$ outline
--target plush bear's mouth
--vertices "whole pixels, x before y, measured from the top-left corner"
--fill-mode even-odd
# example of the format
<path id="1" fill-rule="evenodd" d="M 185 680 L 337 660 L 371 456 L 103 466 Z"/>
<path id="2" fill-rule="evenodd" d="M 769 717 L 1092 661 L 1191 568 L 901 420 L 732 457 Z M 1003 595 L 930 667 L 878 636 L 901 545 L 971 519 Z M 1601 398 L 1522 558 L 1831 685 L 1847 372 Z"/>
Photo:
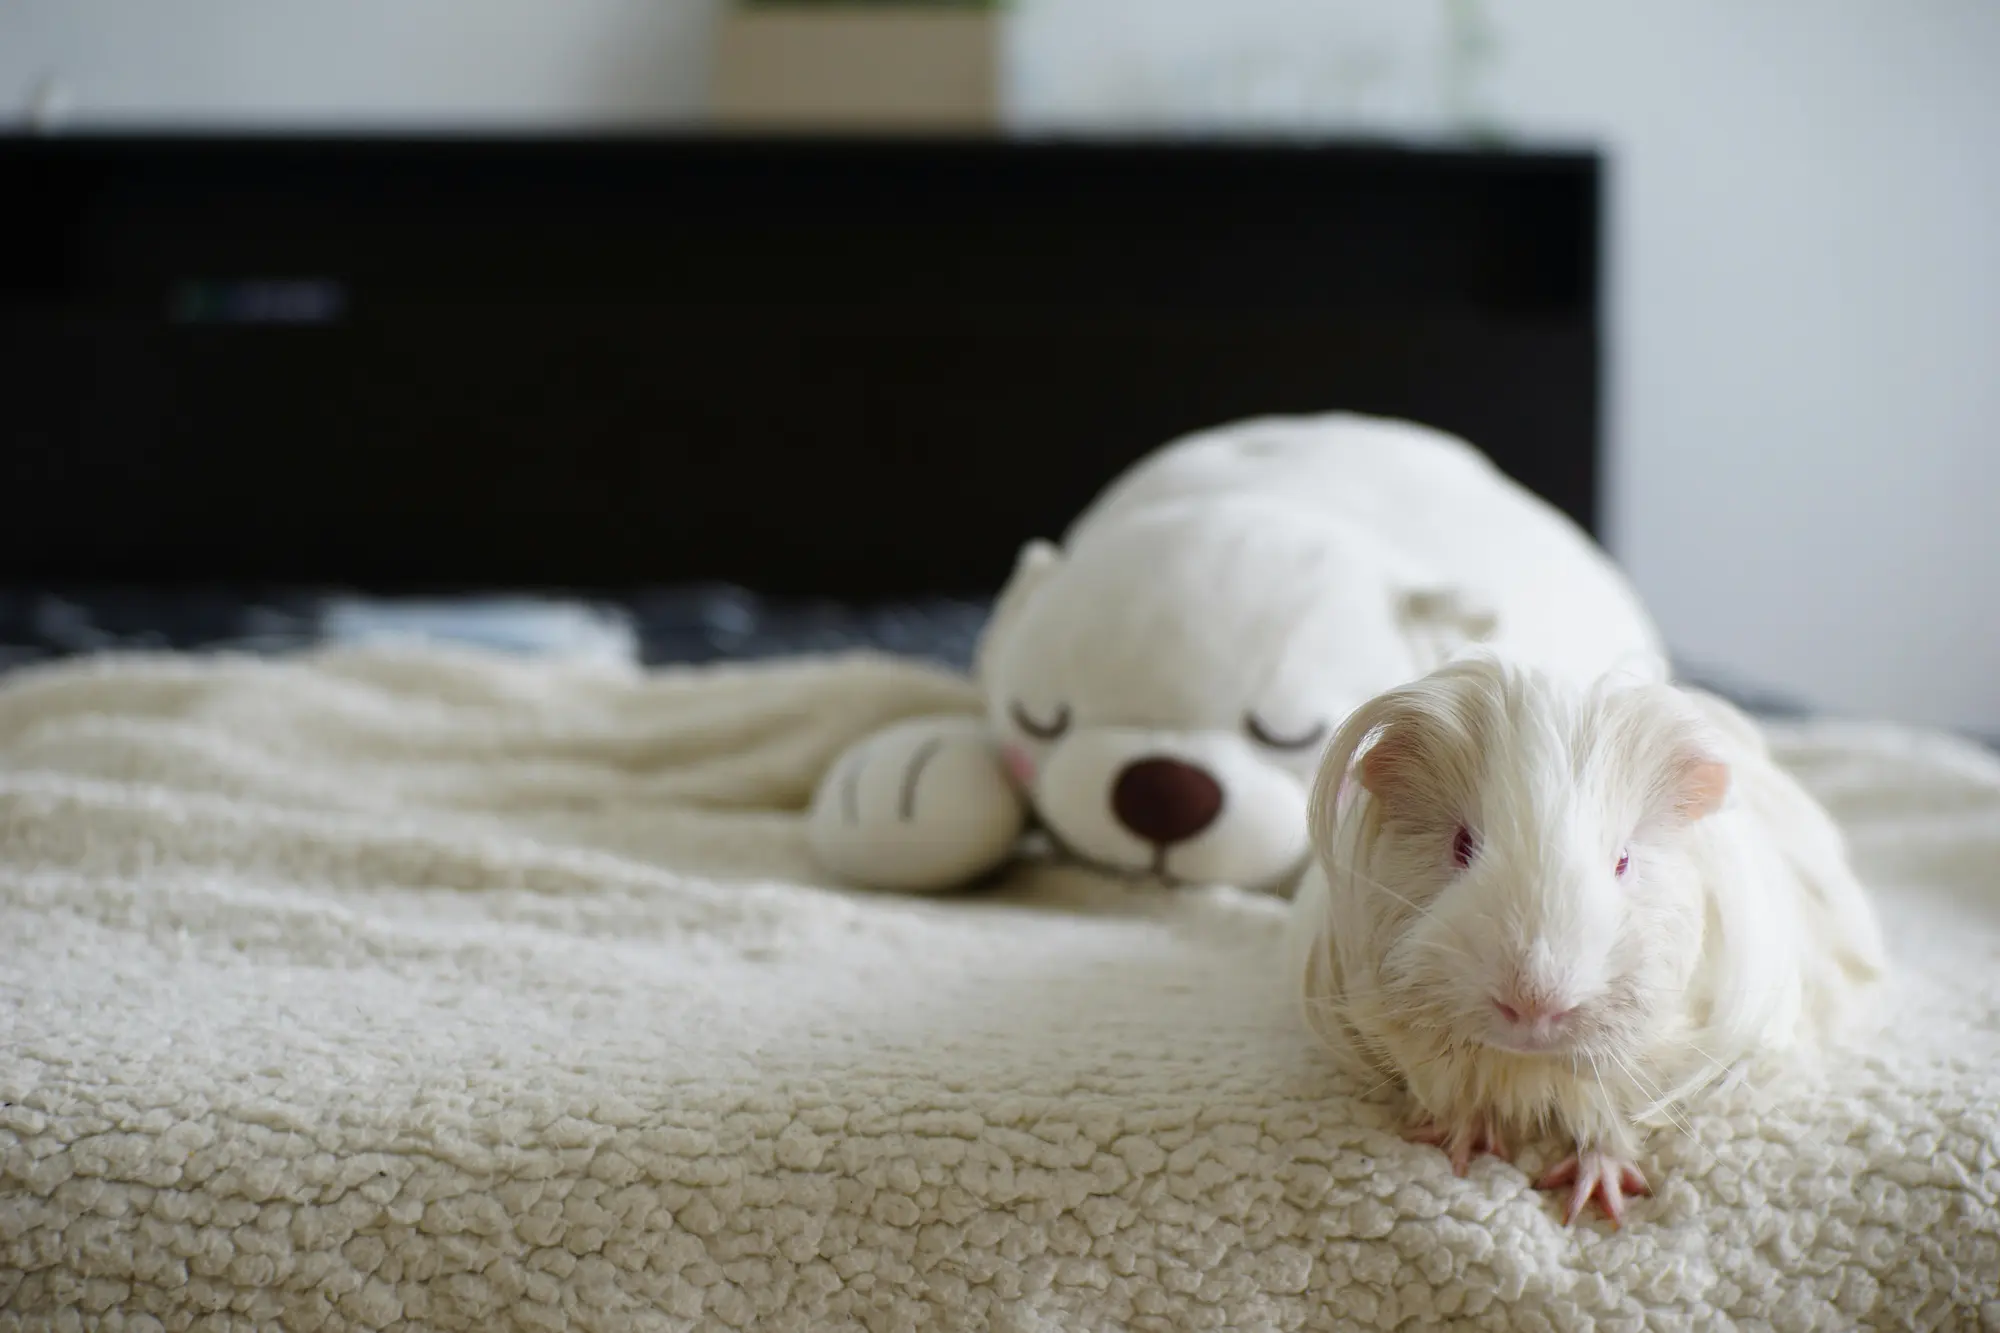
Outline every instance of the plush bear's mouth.
<path id="1" fill-rule="evenodd" d="M 1141 866 L 1110 862 L 1082 853 L 1044 822 L 1037 829 L 1048 841 L 1059 859 L 1091 870 L 1114 875 L 1127 880 L 1155 880 L 1167 887 L 1185 887 L 1195 885 L 1197 881 L 1176 876 L 1167 869 L 1167 862 L 1174 848 L 1169 844 L 1156 844 L 1151 865 Z"/>

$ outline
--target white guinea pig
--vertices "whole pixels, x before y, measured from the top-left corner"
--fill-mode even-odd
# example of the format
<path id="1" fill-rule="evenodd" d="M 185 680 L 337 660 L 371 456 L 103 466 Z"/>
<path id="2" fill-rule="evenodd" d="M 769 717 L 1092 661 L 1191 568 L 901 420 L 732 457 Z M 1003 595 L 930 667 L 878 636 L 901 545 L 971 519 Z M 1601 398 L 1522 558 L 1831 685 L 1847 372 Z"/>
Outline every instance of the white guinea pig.
<path id="1" fill-rule="evenodd" d="M 1607 679 L 1583 685 L 1475 653 L 1371 700 L 1347 719 L 1327 750 L 1308 806 L 1315 863 L 1294 902 L 1292 961 L 1309 1023 L 1336 1051 L 1403 1084 L 1416 1106 L 1411 1138 L 1444 1147 L 1461 1175 L 1475 1152 L 1505 1153 L 1516 1136 L 1553 1133 L 1571 1153 L 1537 1183 L 1571 1190 L 1566 1223 L 1595 1198 L 1615 1226 L 1627 1194 L 1648 1191 L 1635 1162 L 1643 1126 L 1753 1057 L 1834 1037 L 1887 966 L 1878 924 L 1830 817 L 1771 758 L 1754 724 L 1717 698 L 1662 683 Z"/>

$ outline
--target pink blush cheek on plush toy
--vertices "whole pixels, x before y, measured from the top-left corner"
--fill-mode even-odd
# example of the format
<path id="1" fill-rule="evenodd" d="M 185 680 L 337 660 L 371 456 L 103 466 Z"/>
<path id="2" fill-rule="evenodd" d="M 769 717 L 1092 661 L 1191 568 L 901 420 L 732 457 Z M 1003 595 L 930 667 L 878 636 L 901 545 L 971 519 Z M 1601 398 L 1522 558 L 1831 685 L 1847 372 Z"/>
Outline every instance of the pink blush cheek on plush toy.
<path id="1" fill-rule="evenodd" d="M 1025 792 L 1032 790 L 1036 775 L 1035 761 L 1021 746 L 1011 744 L 1001 746 L 1000 755 L 1004 768 L 1018 788 Z"/>

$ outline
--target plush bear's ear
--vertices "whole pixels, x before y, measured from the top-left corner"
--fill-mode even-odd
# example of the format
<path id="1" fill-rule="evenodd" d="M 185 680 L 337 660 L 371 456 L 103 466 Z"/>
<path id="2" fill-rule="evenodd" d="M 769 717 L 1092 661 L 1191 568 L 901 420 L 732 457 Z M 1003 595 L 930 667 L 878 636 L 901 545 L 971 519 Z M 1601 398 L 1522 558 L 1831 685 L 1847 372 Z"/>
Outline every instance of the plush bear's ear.
<path id="1" fill-rule="evenodd" d="M 1463 588 L 1408 589 L 1398 594 L 1397 615 L 1419 671 L 1424 673 L 1444 663 L 1466 647 L 1488 639 L 1498 628 L 1498 613 L 1484 596 Z"/>
<path id="2" fill-rule="evenodd" d="M 1038 589 L 1062 567 L 1062 555 L 1058 547 L 1049 542 L 1037 539 L 1027 542 L 1019 552 L 1014 570 L 997 597 L 988 621 L 982 630 L 974 656 L 973 673 L 977 680 L 985 680 L 991 647 L 998 642 Z"/>

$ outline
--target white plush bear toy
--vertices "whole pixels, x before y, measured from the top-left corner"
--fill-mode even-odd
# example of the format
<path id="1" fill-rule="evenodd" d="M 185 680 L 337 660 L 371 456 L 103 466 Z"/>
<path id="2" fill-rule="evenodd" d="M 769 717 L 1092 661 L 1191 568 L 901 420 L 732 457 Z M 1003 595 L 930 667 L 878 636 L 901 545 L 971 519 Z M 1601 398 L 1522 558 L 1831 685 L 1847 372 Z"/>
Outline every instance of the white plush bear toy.
<path id="1" fill-rule="evenodd" d="M 815 797 L 809 828 L 815 854 L 834 875 L 877 889 L 934 890 L 967 884 L 1012 856 L 1033 823 L 1062 851 L 1097 866 L 1179 881 L 1286 889 L 1306 858 L 1305 798 L 1323 745 L 1350 709 L 1477 641 L 1552 669 L 1592 675 L 1620 667 L 1663 677 L 1668 669 L 1656 630 L 1623 576 L 1581 529 L 1460 439 L 1417 424 L 1346 414 L 1241 421 L 1175 440 L 1128 469 L 1071 527 L 1061 546 L 1028 544 L 981 638 L 974 667 L 988 715 L 908 720 L 861 741 L 832 764 Z"/>

